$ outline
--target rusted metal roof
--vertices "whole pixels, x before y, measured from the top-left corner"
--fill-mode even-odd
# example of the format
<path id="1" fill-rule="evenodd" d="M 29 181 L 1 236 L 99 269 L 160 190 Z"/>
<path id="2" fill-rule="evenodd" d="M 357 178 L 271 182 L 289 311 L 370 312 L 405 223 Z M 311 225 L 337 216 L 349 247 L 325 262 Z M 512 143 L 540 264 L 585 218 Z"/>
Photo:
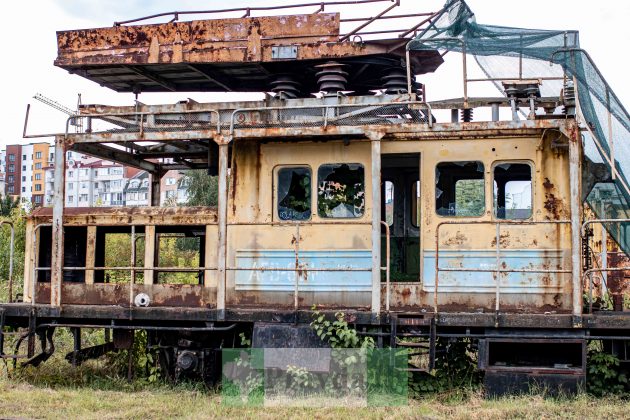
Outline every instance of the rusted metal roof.
<path id="1" fill-rule="evenodd" d="M 201 20 L 182 22 L 63 31 L 57 32 L 58 55 L 55 65 L 119 92 L 200 91 L 228 91 L 251 92 L 270 91 L 270 84 L 278 74 L 290 74 L 296 78 L 304 92 L 317 92 L 316 65 L 332 60 L 345 64 L 351 77 L 346 89 L 361 93 L 383 88 L 382 76 L 386 69 L 400 65 L 405 56 L 406 38 L 364 40 L 359 36 L 349 40 L 340 35 L 340 17 L 338 13 L 316 13 L 300 15 Z M 415 74 L 433 72 L 443 61 L 438 51 L 413 51 L 410 57 Z"/>

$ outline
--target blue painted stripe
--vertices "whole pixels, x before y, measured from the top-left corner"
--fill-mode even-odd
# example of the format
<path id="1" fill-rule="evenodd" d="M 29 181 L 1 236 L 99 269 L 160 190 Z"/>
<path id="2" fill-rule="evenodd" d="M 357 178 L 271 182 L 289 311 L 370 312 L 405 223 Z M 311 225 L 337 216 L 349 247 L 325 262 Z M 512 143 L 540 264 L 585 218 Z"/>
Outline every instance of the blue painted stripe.
<path id="1" fill-rule="evenodd" d="M 533 270 L 556 269 L 570 269 L 570 255 L 568 250 L 529 250 L 500 250 L 500 259 L 501 269 L 513 270 L 524 269 Z M 570 275 L 561 273 L 502 273 L 500 284 L 500 293 L 556 293 L 561 291 L 561 285 L 570 279 Z M 448 272 L 440 271 L 439 276 L 439 292 L 464 293 L 489 293 L 494 292 L 496 284 L 493 272 Z M 440 267 L 452 269 L 457 268 L 496 270 L 496 250 L 450 250 L 440 251 L 439 258 Z M 423 278 L 423 290 L 431 292 L 435 290 L 435 250 L 425 250 L 424 255 Z"/>
<path id="2" fill-rule="evenodd" d="M 327 292 L 371 292 L 371 275 L 370 271 L 360 272 L 337 271 L 325 272 L 309 272 L 305 270 L 298 280 L 299 291 Z M 321 269 L 340 268 L 371 269 L 371 250 L 299 250 L 299 262 L 301 267 Z M 270 291 L 283 291 L 292 292 L 295 288 L 295 271 L 236 271 L 235 278 L 235 290 Z M 287 268 L 293 270 L 295 266 L 295 250 L 236 250 L 236 267 L 241 268 Z"/>

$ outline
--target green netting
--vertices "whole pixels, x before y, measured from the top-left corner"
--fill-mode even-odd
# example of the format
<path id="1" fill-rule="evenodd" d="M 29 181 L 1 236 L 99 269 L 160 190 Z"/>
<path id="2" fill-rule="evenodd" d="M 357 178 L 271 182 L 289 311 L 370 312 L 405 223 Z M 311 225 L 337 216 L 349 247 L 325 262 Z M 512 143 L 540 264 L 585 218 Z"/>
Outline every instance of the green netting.
<path id="1" fill-rule="evenodd" d="M 476 24 L 474 14 L 464 0 L 450 0 L 429 26 L 407 45 L 410 50 L 437 49 L 443 51 L 453 51 L 472 55 L 488 78 L 498 79 L 558 78 L 554 80 L 545 79 L 541 87 L 541 96 L 559 96 L 564 86 L 563 76 L 570 81 L 575 80 L 578 101 L 583 126 L 590 129 L 583 137 L 585 155 L 594 162 L 603 162 L 610 168 L 614 162 L 617 176 L 613 183 L 596 185 L 586 200 L 599 218 L 621 218 L 630 215 L 630 194 L 626 174 L 630 174 L 630 116 L 601 74 L 587 53 L 579 47 L 579 36 L 577 31 L 562 31 L 515 28 Z M 630 236 L 624 235 L 630 224 L 606 227 L 626 254 L 630 253 Z M 602 206 L 600 202 L 602 196 L 607 196 L 609 205 Z"/>

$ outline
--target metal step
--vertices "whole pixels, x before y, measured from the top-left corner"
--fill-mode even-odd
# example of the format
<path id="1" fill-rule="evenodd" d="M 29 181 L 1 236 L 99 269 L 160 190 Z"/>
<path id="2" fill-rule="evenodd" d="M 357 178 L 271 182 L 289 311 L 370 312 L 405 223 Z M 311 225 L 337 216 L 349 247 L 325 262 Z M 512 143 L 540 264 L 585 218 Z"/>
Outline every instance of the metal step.
<path id="1" fill-rule="evenodd" d="M 426 352 L 414 354 L 416 355 L 429 355 L 429 362 L 427 368 L 412 368 L 402 369 L 411 372 L 429 372 L 433 370 L 435 366 L 436 340 L 436 325 L 434 316 L 415 315 L 412 314 L 408 315 L 393 315 L 391 319 L 391 324 L 390 331 L 391 335 L 390 342 L 391 347 L 404 347 L 419 350 L 425 350 Z M 426 333 L 412 331 L 403 333 L 398 333 L 398 327 L 428 327 L 429 331 L 428 342 L 419 342 L 421 343 L 399 341 L 398 337 L 409 337 L 426 338 Z"/>
<path id="2" fill-rule="evenodd" d="M 14 360 L 14 367 L 17 359 L 28 359 L 33 357 L 35 322 L 35 315 L 33 311 L 29 316 L 29 328 L 28 332 L 20 331 L 5 331 L 6 323 L 6 314 L 4 308 L 0 308 L 0 359 L 9 360 Z M 4 347 L 5 343 L 5 336 L 21 336 L 22 341 L 25 337 L 27 340 L 28 354 L 6 354 Z"/>

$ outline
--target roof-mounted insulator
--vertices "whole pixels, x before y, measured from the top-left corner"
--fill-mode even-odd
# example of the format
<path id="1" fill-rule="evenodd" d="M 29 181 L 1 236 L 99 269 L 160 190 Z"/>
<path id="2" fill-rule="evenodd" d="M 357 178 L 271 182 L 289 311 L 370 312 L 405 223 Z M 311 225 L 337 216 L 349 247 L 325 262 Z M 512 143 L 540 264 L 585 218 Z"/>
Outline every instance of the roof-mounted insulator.
<path id="1" fill-rule="evenodd" d="M 321 69 L 316 75 L 320 92 L 333 93 L 346 90 L 348 73 L 342 69 L 347 65 L 333 61 L 330 61 L 323 64 L 315 66 L 315 68 Z"/>
<path id="2" fill-rule="evenodd" d="M 271 89 L 272 92 L 276 93 L 277 97 L 281 99 L 293 99 L 301 96 L 301 84 L 295 80 L 294 76 L 290 74 L 280 74 L 276 76 L 275 80 L 270 83 Z"/>

